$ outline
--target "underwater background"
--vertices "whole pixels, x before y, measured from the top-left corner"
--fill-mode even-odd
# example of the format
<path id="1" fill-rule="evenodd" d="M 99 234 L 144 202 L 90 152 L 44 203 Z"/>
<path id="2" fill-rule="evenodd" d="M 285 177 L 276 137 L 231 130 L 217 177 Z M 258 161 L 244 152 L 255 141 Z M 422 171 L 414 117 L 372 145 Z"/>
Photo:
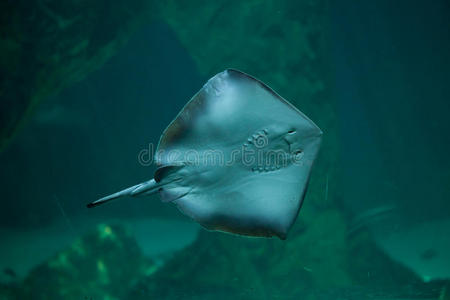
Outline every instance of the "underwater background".
<path id="1" fill-rule="evenodd" d="M 450 300 L 450 2 L 445 0 L 423 1 L 232 0 L 200 1 L 104 0 L 2 0 L 0 6 L 0 299 L 425 299 Z M 236 68 L 261 79 L 313 120 L 324 132 L 321 150 L 314 167 L 304 204 L 286 240 L 243 237 L 208 231 L 156 196 L 113 202 L 99 209 L 86 209 L 86 204 L 117 190 L 151 178 L 156 166 L 140 164 L 138 154 L 159 140 L 160 134 L 185 104 L 211 76 L 228 68 Z"/>

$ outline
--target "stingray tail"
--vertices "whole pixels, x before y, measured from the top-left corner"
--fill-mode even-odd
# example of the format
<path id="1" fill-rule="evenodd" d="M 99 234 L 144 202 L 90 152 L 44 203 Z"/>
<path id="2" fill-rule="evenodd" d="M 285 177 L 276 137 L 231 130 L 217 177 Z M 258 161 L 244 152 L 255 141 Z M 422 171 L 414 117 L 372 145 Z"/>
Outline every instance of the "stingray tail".
<path id="1" fill-rule="evenodd" d="M 134 186 L 132 186 L 123 190 L 107 196 L 95 201 L 87 204 L 88 209 L 105 203 L 119 198 L 128 197 L 134 197 L 148 195 L 155 193 L 159 190 L 160 184 L 153 179 Z"/>

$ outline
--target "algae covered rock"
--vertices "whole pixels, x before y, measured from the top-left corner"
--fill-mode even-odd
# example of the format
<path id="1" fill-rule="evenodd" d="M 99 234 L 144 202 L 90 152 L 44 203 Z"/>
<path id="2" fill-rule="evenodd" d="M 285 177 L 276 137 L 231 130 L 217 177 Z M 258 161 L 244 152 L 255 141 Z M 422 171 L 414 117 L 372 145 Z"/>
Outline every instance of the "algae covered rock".
<path id="1" fill-rule="evenodd" d="M 156 266 L 143 256 L 135 240 L 129 232 L 123 228 L 118 226 L 99 225 L 96 230 L 73 243 L 70 247 L 58 253 L 42 265 L 33 270 L 20 286 L 20 298 L 25 299 L 120 299 L 135 282 L 136 278 L 154 272 Z"/>
<path id="2" fill-rule="evenodd" d="M 298 222 L 285 242 L 277 239 L 249 238 L 213 232 L 203 231 L 195 243 L 179 253 L 157 272 L 144 278 L 134 287 L 128 299 L 145 299 L 152 298 L 177 299 L 183 298 L 192 299 L 244 299 L 283 299 L 305 295 L 321 288 L 340 287 L 350 285 L 350 280 L 346 270 L 347 262 L 345 252 L 345 226 L 337 212 L 329 210 L 306 227 L 305 222 Z"/>
<path id="3" fill-rule="evenodd" d="M 131 290 L 126 299 L 289 299 L 326 300 L 331 299 L 356 299 L 354 300 L 408 297 L 432 298 L 446 292 L 444 287 L 446 283 L 436 282 L 424 283 L 409 270 L 394 262 L 377 248 L 369 235 L 362 234 L 349 240 L 346 225 L 341 213 L 333 208 L 316 215 L 307 211 L 302 219 L 298 220 L 286 240 L 258 238 L 248 238 L 215 232 L 202 231 L 197 240 L 190 246 L 176 254 L 168 263 L 152 274 L 143 276 Z"/>
<path id="4" fill-rule="evenodd" d="M 16 284 L 8 284 L 0 283 L 0 300 L 10 300 L 17 299 L 17 295 L 19 290 Z"/>
<path id="5" fill-rule="evenodd" d="M 376 246 L 370 232 L 366 230 L 362 230 L 349 239 L 348 249 L 351 260 L 349 266 L 349 271 L 357 284 L 366 286 L 379 287 L 399 288 L 406 285 L 412 284 L 419 285 L 422 281 L 419 277 L 405 267 L 391 259 Z"/>
<path id="6" fill-rule="evenodd" d="M 229 299 L 234 296 L 240 299 L 264 299 L 264 289 L 257 269 L 252 262 L 247 246 L 252 240 L 244 239 L 240 237 L 217 233 L 202 231 L 199 237 L 194 244 L 179 253 L 156 273 L 142 279 L 133 289 L 127 299 Z"/>
<path id="7" fill-rule="evenodd" d="M 58 1 L 54 0 L 14 1 L 0 1 L 0 25 L 2 32 L 0 39 L 0 151 L 33 110 L 36 105 L 47 96 L 81 79 L 104 63 L 121 47 L 142 19 L 152 15 L 151 2 L 146 0 L 121 1 L 88 1 L 80 0 Z"/>

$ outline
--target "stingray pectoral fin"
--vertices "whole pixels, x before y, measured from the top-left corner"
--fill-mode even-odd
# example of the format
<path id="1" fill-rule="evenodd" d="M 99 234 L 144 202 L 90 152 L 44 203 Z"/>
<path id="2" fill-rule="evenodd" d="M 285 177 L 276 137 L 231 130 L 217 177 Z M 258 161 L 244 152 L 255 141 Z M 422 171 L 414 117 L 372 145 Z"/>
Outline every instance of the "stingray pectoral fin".
<path id="1" fill-rule="evenodd" d="M 107 196 L 95 201 L 87 204 L 88 209 L 105 203 L 116 199 L 125 197 L 129 196 L 134 197 L 153 194 L 157 192 L 160 186 L 154 179 L 150 180 L 134 186 L 132 186 L 123 190 Z"/>

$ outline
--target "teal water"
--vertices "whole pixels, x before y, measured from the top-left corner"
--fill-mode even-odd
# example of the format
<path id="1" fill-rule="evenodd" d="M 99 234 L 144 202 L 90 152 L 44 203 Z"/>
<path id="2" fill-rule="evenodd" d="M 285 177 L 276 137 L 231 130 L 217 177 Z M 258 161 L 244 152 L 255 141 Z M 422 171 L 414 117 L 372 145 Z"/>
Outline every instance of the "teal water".
<path id="1" fill-rule="evenodd" d="M 0 213 L 0 299 L 440 299 L 450 299 L 450 169 L 449 150 L 450 7 L 447 1 L 331 1 L 321 0 L 184 2 L 175 0 L 162 3 L 141 0 L 106 2 L 36 0 L 31 2 L 5 1 L 0 6 L 3 33 L 0 37 L 0 167 L 1 206 Z M 209 77 L 229 67 L 240 69 L 263 80 L 312 119 L 324 132 L 322 148 L 312 173 L 308 191 L 300 213 L 286 240 L 242 237 L 206 230 L 157 196 L 113 202 L 98 209 L 86 209 L 86 204 L 110 193 L 151 178 L 156 166 L 143 164 L 137 156 L 159 140 L 160 134 Z"/>

